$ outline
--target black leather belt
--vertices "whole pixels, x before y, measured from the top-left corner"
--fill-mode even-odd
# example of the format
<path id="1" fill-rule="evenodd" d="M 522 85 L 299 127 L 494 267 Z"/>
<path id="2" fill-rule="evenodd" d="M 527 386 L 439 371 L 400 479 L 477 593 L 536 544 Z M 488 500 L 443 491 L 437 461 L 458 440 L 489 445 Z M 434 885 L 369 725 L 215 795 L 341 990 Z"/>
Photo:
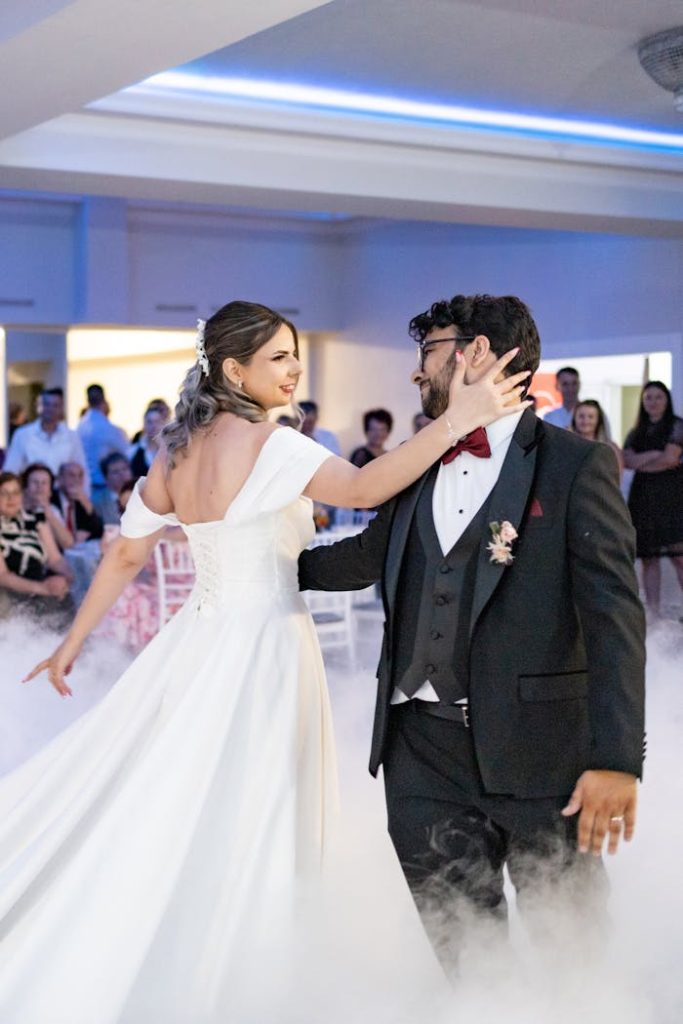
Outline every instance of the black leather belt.
<path id="1" fill-rule="evenodd" d="M 401 709 L 412 709 L 414 713 L 425 714 L 459 723 L 469 729 L 469 705 L 463 704 L 447 705 L 440 703 L 414 698 L 393 707 Z"/>

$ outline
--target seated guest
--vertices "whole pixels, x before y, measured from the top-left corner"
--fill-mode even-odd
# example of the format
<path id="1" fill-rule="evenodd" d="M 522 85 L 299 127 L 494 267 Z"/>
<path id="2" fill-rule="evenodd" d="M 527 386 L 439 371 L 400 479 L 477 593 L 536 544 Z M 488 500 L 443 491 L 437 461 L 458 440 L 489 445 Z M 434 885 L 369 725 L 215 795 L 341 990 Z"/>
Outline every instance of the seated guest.
<path id="1" fill-rule="evenodd" d="M 95 510 L 105 524 L 119 524 L 121 516 L 119 509 L 118 497 L 121 487 L 132 479 L 132 474 L 129 463 L 125 457 L 117 453 L 112 453 L 103 459 L 100 466 L 106 487 L 103 493 L 95 497 L 93 502 Z"/>
<path id="2" fill-rule="evenodd" d="M 103 534 L 103 522 L 100 516 L 96 513 L 92 502 L 84 492 L 84 470 L 77 462 L 67 462 L 60 467 L 56 488 L 53 492 L 52 499 L 53 504 L 61 513 L 65 524 L 78 544 L 88 540 L 99 540 Z"/>
<path id="3" fill-rule="evenodd" d="M 119 490 L 118 499 L 118 504 L 120 515 L 122 516 L 126 508 L 131 495 L 135 487 L 135 481 L 131 480 L 123 484 Z"/>
<path id="4" fill-rule="evenodd" d="M 393 426 L 393 417 L 387 410 L 380 408 L 370 410 L 363 415 L 363 427 L 366 438 L 366 444 L 355 449 L 350 456 L 350 462 L 360 468 L 387 451 L 385 445 Z"/>
<path id="5" fill-rule="evenodd" d="M 158 450 L 158 438 L 165 423 L 163 413 L 157 408 L 148 408 L 144 415 L 143 424 L 143 430 L 138 441 L 130 447 L 128 454 L 131 470 L 135 480 L 146 475 Z"/>
<path id="6" fill-rule="evenodd" d="M 23 493 L 23 504 L 26 511 L 42 515 L 51 531 L 58 546 L 63 551 L 73 546 L 75 538 L 66 525 L 59 510 L 51 502 L 54 483 L 54 475 L 47 466 L 37 463 L 28 466 L 22 475 Z"/>
<path id="7" fill-rule="evenodd" d="M 21 480 L 16 474 L 2 472 L 0 476 L 0 585 L 9 601 L 10 609 L 21 609 L 34 615 L 50 627 L 61 628 L 67 624 L 73 613 L 73 603 L 69 593 L 70 573 L 67 565 L 42 514 L 26 511 L 22 506 L 22 493 Z"/>

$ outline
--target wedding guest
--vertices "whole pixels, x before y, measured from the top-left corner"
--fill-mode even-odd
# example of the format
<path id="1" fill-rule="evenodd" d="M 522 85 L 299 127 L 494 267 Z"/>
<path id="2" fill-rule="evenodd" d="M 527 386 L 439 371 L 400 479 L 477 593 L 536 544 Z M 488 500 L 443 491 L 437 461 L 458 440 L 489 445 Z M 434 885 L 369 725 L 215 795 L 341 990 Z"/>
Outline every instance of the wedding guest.
<path id="1" fill-rule="evenodd" d="M 149 401 L 145 410 L 145 414 L 151 411 L 157 412 L 161 414 L 165 426 L 170 420 L 172 410 L 166 401 L 162 398 L 156 398 Z M 143 431 L 139 430 L 135 434 L 132 439 L 132 444 L 137 444 L 143 436 Z"/>
<path id="2" fill-rule="evenodd" d="M 57 486 L 53 492 L 52 503 L 61 511 L 65 524 L 78 544 L 88 540 L 100 540 L 103 534 L 103 521 L 96 512 L 91 500 L 85 493 L 83 485 L 84 481 L 84 470 L 78 463 L 71 462 L 63 464 L 60 468 L 57 480 Z"/>
<path id="3" fill-rule="evenodd" d="M 133 444 L 128 451 L 128 456 L 134 480 L 146 475 L 158 450 L 158 437 L 166 422 L 162 411 L 156 407 L 148 407 L 143 417 L 143 430 L 137 443 Z"/>
<path id="4" fill-rule="evenodd" d="M 130 499 L 130 497 L 135 487 L 135 481 L 129 480 L 122 485 L 119 491 L 118 498 L 118 502 L 119 512 L 121 516 L 123 515 Z"/>
<path id="5" fill-rule="evenodd" d="M 318 426 L 319 414 L 319 408 L 316 402 L 309 400 L 305 400 L 298 403 L 301 411 L 304 415 L 300 430 L 302 434 L 311 438 L 336 455 L 341 455 L 341 450 L 338 439 L 334 433 Z"/>
<path id="6" fill-rule="evenodd" d="M 103 493 L 94 496 L 93 501 L 94 508 L 105 524 L 119 524 L 121 516 L 119 509 L 119 493 L 122 486 L 133 478 L 130 466 L 125 456 L 117 453 L 111 453 L 102 460 L 100 468 L 106 485 Z"/>
<path id="7" fill-rule="evenodd" d="M 24 510 L 43 516 L 59 548 L 63 551 L 73 546 L 75 538 L 66 525 L 59 510 L 52 503 L 52 495 L 55 479 L 51 470 L 46 466 L 37 463 L 29 466 L 22 475 Z"/>
<path id="8" fill-rule="evenodd" d="M 88 408 L 78 424 L 77 430 L 86 456 L 93 492 L 105 493 L 106 485 L 101 469 L 101 462 L 108 455 L 115 452 L 125 456 L 128 450 L 128 439 L 125 431 L 111 422 L 109 418 L 109 407 L 103 387 L 99 384 L 90 384 L 86 390 Z"/>
<path id="9" fill-rule="evenodd" d="M 25 408 L 21 403 L 15 402 L 9 402 L 9 424 L 8 437 L 10 441 L 18 428 L 27 424 L 28 420 L 27 414 Z"/>
<path id="10" fill-rule="evenodd" d="M 360 468 L 386 452 L 385 444 L 393 427 L 393 417 L 388 411 L 382 408 L 368 410 L 363 417 L 363 427 L 366 438 L 366 444 L 355 449 L 349 458 L 352 464 Z"/>
<path id="11" fill-rule="evenodd" d="M 627 436 L 624 445 L 624 465 L 635 471 L 628 503 L 636 533 L 637 556 L 641 559 L 643 582 L 648 608 L 656 617 L 660 614 L 661 558 L 671 558 L 680 585 L 683 590 L 683 467 L 680 462 L 683 451 L 683 419 L 675 415 L 669 389 L 661 381 L 648 381 L 643 387 L 637 423 Z"/>
<path id="12" fill-rule="evenodd" d="M 419 431 L 432 422 L 431 418 L 423 412 L 419 412 L 414 415 L 412 420 L 413 434 L 417 434 Z"/>
<path id="13" fill-rule="evenodd" d="M 619 468 L 620 477 L 623 472 L 623 456 L 621 450 L 608 436 L 604 412 L 599 402 L 592 399 L 587 399 L 578 402 L 575 408 L 570 429 L 585 439 L 606 444 L 613 449 Z"/>
<path id="14" fill-rule="evenodd" d="M 580 377 L 578 372 L 574 367 L 566 366 L 557 371 L 556 378 L 556 387 L 562 397 L 562 404 L 544 415 L 544 421 L 567 430 L 571 427 L 572 417 L 579 399 L 580 383 Z"/>
<path id="15" fill-rule="evenodd" d="M 21 609 L 40 618 L 42 623 L 58 628 L 66 624 L 73 612 L 73 603 L 69 594 L 71 575 L 67 565 L 42 514 L 25 510 L 22 505 L 21 479 L 14 473 L 4 472 L 0 474 L 0 583 L 11 610 Z"/>
<path id="16" fill-rule="evenodd" d="M 86 471 L 84 488 L 89 492 L 90 484 L 85 455 L 79 434 L 64 423 L 64 402 L 62 388 L 45 389 L 40 395 L 39 414 L 36 420 L 17 429 L 14 434 L 7 453 L 4 467 L 5 471 L 20 474 L 30 465 L 37 463 L 47 466 L 55 476 L 63 462 L 74 461 L 82 465 Z"/>

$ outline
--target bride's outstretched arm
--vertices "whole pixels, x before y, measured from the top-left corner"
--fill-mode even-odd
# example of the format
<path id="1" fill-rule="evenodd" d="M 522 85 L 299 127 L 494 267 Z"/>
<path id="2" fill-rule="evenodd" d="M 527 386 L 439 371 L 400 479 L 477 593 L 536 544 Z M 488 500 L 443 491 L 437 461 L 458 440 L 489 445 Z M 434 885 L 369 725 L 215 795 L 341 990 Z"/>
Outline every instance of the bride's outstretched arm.
<path id="1" fill-rule="evenodd" d="M 339 457 L 327 459 L 313 477 L 305 491 L 307 496 L 319 502 L 342 507 L 374 507 L 386 501 L 410 485 L 459 439 L 475 429 L 528 406 L 529 402 L 520 402 L 521 384 L 529 375 L 528 370 L 505 378 L 501 373 L 518 352 L 515 348 L 500 358 L 480 381 L 471 385 L 464 385 L 465 366 L 462 354 L 455 354 L 458 360 L 450 391 L 447 411 L 401 446 L 359 469 Z"/>
<path id="2" fill-rule="evenodd" d="M 139 540 L 119 536 L 108 550 L 98 568 L 84 600 L 66 637 L 50 657 L 39 663 L 22 681 L 27 682 L 47 668 L 48 680 L 61 696 L 71 696 L 71 691 L 65 680 L 85 640 L 120 596 L 126 586 L 138 573 L 146 563 L 156 543 L 165 530 L 160 530 Z"/>

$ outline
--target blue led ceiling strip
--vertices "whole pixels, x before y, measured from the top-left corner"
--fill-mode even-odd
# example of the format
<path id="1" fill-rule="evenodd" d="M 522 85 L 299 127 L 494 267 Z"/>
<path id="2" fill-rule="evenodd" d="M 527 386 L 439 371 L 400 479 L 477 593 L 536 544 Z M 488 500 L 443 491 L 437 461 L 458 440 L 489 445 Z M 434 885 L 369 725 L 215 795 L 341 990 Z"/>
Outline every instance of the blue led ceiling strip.
<path id="1" fill-rule="evenodd" d="M 250 100 L 294 108 L 312 109 L 329 112 L 355 114 L 421 124 L 446 125 L 455 127 L 504 132 L 562 142 L 588 142 L 670 152 L 683 154 L 683 134 L 603 123 L 512 112 L 489 110 L 394 97 L 360 93 L 302 84 L 233 77 L 222 77 L 171 71 L 156 75 L 140 83 L 143 89 L 182 91 L 240 100 Z"/>

